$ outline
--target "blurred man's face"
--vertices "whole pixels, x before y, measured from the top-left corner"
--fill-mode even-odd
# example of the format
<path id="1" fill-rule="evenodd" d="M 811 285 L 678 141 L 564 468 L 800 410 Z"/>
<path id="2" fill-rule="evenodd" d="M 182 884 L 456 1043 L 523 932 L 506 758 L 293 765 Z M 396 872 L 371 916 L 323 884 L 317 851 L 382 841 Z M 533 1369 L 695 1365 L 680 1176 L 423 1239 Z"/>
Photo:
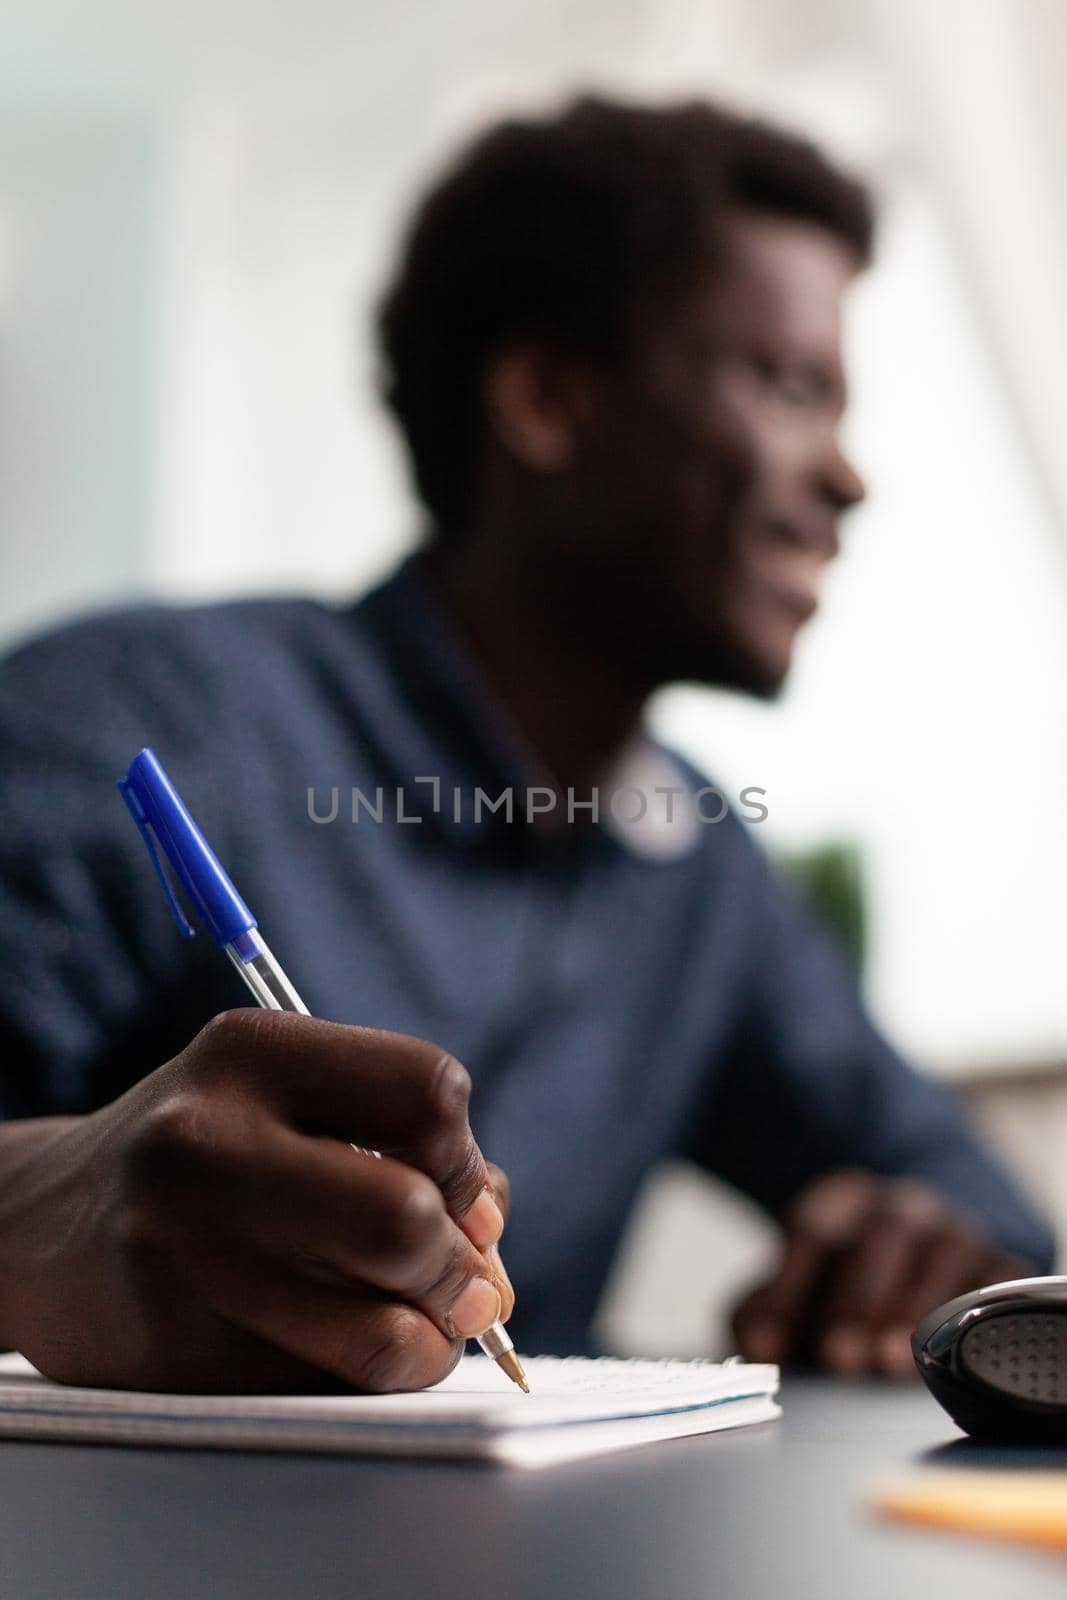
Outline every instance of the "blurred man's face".
<path id="1" fill-rule="evenodd" d="M 841 358 L 841 302 L 857 266 L 846 246 L 817 225 L 752 212 L 739 212 L 727 227 L 725 258 L 708 279 L 676 303 L 652 311 L 643 350 L 622 376 L 602 385 L 596 417 L 565 485 L 578 523 L 565 558 L 600 647 L 654 681 L 690 678 L 772 696 L 786 676 L 797 634 L 816 609 L 827 566 L 837 552 L 840 514 L 863 496 L 862 484 L 841 453 L 837 438 L 846 399 Z"/>

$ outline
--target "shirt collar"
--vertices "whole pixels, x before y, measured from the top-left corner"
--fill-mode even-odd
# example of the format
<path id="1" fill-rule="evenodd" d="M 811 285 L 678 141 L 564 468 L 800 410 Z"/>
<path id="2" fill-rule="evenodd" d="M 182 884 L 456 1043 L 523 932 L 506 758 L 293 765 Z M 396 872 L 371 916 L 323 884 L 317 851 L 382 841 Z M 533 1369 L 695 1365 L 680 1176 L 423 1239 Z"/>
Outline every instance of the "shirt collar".
<path id="1" fill-rule="evenodd" d="M 504 811 L 492 813 L 483 798 L 479 816 L 474 807 L 478 792 L 491 801 L 510 789 L 517 815 L 522 814 L 527 789 L 550 783 L 543 768 L 491 691 L 479 667 L 415 554 L 407 559 L 390 578 L 356 604 L 353 614 L 370 636 L 375 653 L 384 670 L 377 688 L 382 711 L 374 730 L 377 757 L 387 778 L 403 791 L 403 813 L 436 823 L 446 837 L 470 845 L 495 834 L 506 824 Z"/>
<path id="2" fill-rule="evenodd" d="M 656 785 L 692 787 L 676 758 L 641 732 L 623 752 L 601 788 L 601 826 L 590 829 L 581 810 L 577 827 L 568 826 L 564 801 L 527 823 L 527 803 L 544 804 L 553 780 L 493 692 L 415 553 L 351 612 L 368 634 L 382 669 L 376 692 L 381 714 L 375 719 L 374 744 L 383 783 L 389 779 L 402 792 L 403 815 L 435 824 L 453 842 L 467 846 L 500 839 L 503 832 L 529 843 L 595 835 L 640 858 L 668 860 L 689 852 L 696 844 L 679 811 L 665 826 L 662 802 L 652 801 L 646 815 L 637 819 L 615 816 L 607 802 L 612 789 L 635 786 L 651 796 Z M 510 793 L 513 822 L 508 824 L 506 803 L 494 812 L 488 804 Z"/>

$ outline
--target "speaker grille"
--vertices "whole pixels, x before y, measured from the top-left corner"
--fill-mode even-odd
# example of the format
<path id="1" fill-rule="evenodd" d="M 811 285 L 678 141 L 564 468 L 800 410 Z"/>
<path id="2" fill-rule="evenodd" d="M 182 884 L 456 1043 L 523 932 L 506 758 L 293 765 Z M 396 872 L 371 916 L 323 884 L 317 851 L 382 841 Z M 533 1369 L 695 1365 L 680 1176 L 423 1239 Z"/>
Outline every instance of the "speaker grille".
<path id="1" fill-rule="evenodd" d="M 994 1316 L 982 1319 L 963 1335 L 959 1348 L 959 1361 L 971 1373 L 992 1387 L 1020 1399 L 1067 1406 L 1067 1313 L 1035 1311 Z"/>

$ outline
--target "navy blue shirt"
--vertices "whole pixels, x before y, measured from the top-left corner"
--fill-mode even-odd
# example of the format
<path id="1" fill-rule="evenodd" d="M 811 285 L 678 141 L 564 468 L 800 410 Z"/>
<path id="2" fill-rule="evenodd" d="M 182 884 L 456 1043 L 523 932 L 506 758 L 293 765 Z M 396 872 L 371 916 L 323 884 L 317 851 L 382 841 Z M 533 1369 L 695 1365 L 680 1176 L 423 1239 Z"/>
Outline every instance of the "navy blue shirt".
<path id="1" fill-rule="evenodd" d="M 112 785 L 141 746 L 154 746 L 313 1014 L 427 1036 L 458 1055 L 474 1076 L 471 1121 L 484 1152 L 508 1170 L 514 1193 L 506 1256 L 518 1295 L 514 1334 L 526 1350 L 580 1351 L 639 1183 L 662 1157 L 688 1155 L 776 1212 L 814 1176 L 847 1165 L 923 1178 L 978 1217 L 998 1243 L 1047 1270 L 1053 1248 L 1046 1228 L 966 1128 L 948 1092 L 910 1071 L 870 1024 L 847 966 L 803 910 L 772 882 L 748 825 L 735 814 L 667 833 L 593 823 L 586 812 L 526 825 L 525 797 L 541 775 L 488 691 L 414 562 L 352 608 L 277 599 L 192 608 L 144 607 L 82 621 L 23 647 L 0 667 L 0 1114 L 6 1117 L 89 1112 L 176 1054 L 215 1011 L 248 1002 L 236 973 L 206 938 L 180 940 L 140 840 Z M 695 792 L 706 780 L 650 742 L 636 748 L 630 770 Z M 473 812 L 476 790 L 495 800 L 511 786 L 516 813 Z"/>

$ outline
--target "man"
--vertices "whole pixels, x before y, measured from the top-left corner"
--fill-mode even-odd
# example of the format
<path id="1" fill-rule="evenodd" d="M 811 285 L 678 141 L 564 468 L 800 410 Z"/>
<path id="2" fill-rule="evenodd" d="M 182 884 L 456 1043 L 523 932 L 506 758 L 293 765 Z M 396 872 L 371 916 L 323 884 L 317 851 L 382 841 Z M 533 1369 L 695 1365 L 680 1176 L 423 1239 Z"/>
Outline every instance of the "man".
<path id="1" fill-rule="evenodd" d="M 386 393 L 405 437 L 430 526 L 420 555 L 353 609 L 287 602 L 122 613 L 71 627 L 16 654 L 0 678 L 0 952 L 5 1127 L 0 1130 L 0 1335 L 58 1378 L 162 1387 L 401 1386 L 432 1382 L 513 1298 L 497 1252 L 506 1182 L 470 1136 L 467 1092 L 480 1142 L 511 1174 L 515 1216 L 508 1243 L 520 1348 L 580 1350 L 635 1190 L 658 1158 L 684 1153 L 746 1190 L 783 1223 L 783 1262 L 737 1313 L 739 1347 L 754 1358 L 810 1357 L 840 1372 L 904 1370 L 908 1328 L 929 1306 L 973 1284 L 1050 1265 L 1049 1235 L 940 1090 L 912 1075 L 874 1031 L 829 943 L 769 880 L 740 809 L 723 816 L 706 781 L 641 734 L 642 706 L 657 686 L 681 678 L 773 696 L 837 548 L 839 518 L 864 492 L 836 439 L 846 398 L 839 340 L 843 296 L 871 248 L 867 197 L 803 142 L 698 104 L 657 111 L 583 99 L 552 120 L 501 125 L 471 148 L 417 214 L 381 320 Z M 204 940 L 182 947 L 110 783 L 147 742 L 162 757 L 319 1021 L 239 1012 L 235 976 Z"/>

